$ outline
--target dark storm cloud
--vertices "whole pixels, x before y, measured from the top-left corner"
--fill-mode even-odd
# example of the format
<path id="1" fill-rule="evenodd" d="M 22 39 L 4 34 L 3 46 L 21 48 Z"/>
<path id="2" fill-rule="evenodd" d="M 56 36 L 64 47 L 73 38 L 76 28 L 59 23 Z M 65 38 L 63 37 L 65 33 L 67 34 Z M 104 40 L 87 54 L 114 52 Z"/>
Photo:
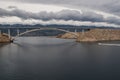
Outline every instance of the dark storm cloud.
<path id="1" fill-rule="evenodd" d="M 20 18 L 24 20 L 29 19 L 41 20 L 45 21 L 54 20 L 63 20 L 67 21 L 71 20 L 76 21 L 83 21 L 98 22 L 103 22 L 115 24 L 120 25 L 120 19 L 115 17 L 112 17 L 104 18 L 103 15 L 101 15 L 91 11 L 83 11 L 82 13 L 76 10 L 71 10 L 67 9 L 57 12 L 48 12 L 44 11 L 37 13 L 29 12 L 22 10 L 16 8 L 12 10 L 7 10 L 0 8 L 0 17 L 8 17 L 15 16 Z"/>
<path id="2" fill-rule="evenodd" d="M 59 5 L 68 6 L 72 8 L 78 8 L 78 9 L 82 7 L 80 6 L 84 7 L 98 10 L 107 12 L 112 14 L 119 15 L 120 17 L 120 7 L 119 9 L 120 5 L 120 0 L 11 0 L 12 1 L 17 1 L 18 3 L 18 1 L 23 3 L 27 2 L 25 3 L 33 3 L 48 4 Z M 6 0 L 9 1 L 10 1 L 10 0 Z"/>
<path id="3" fill-rule="evenodd" d="M 83 5 L 89 5 L 87 6 L 91 5 L 95 6 L 94 5 L 99 5 L 107 3 L 111 1 L 114 1 L 112 0 L 14 0 L 16 1 L 27 2 L 31 3 L 29 2 L 34 3 L 41 3 L 54 4 L 65 4 L 76 5 L 80 5 L 78 6 Z M 96 4 L 96 3 L 97 3 L 98 4 Z"/>
<path id="4" fill-rule="evenodd" d="M 120 25 L 120 19 L 118 18 L 112 17 L 108 17 L 106 20 L 107 22 L 116 24 Z"/>
<path id="5" fill-rule="evenodd" d="M 103 16 L 101 15 L 99 15 L 93 12 L 88 12 L 90 11 L 84 12 L 82 15 L 79 11 L 73 10 L 66 10 L 68 9 L 57 12 L 48 12 L 44 11 L 37 13 L 28 12 L 23 10 L 17 9 L 13 9 L 15 10 L 10 11 L 0 8 L 0 15 L 1 17 L 6 16 L 16 16 L 23 19 L 40 19 L 45 21 L 54 19 L 59 20 L 70 20 L 81 21 L 85 21 L 98 22 L 102 22 L 103 20 Z"/>
<path id="6" fill-rule="evenodd" d="M 26 3 L 24 2 L 29 3 L 34 3 L 47 4 L 60 5 L 64 5 L 62 6 L 66 5 L 74 7 L 76 6 L 77 7 L 81 7 L 82 6 L 87 7 L 100 9 L 98 8 L 104 8 L 103 5 L 107 4 L 111 6 L 110 2 L 111 3 L 116 1 L 120 2 L 119 0 L 3 0 L 5 1 L 9 1 L 13 2 L 11 1 L 15 2 L 13 1 L 19 2 Z"/>
<path id="7" fill-rule="evenodd" d="M 103 5 L 104 8 L 106 12 L 112 13 L 120 16 L 120 0 L 118 1 L 119 0 L 115 0 L 111 2 Z"/>

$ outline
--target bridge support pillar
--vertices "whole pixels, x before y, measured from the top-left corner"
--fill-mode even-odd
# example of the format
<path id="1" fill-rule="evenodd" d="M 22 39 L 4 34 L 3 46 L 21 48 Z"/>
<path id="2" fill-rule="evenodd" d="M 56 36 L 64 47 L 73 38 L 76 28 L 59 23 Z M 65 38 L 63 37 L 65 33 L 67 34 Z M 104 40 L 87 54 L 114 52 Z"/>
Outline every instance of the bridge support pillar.
<path id="1" fill-rule="evenodd" d="M 17 29 L 17 33 L 18 37 L 20 32 L 19 29 Z"/>
<path id="2" fill-rule="evenodd" d="M 84 36 L 84 32 L 85 32 L 83 28 L 82 30 L 82 36 Z"/>
<path id="3" fill-rule="evenodd" d="M 2 33 L 0 29 L 0 35 Z"/>
<path id="4" fill-rule="evenodd" d="M 8 29 L 8 33 L 9 39 L 11 38 L 11 34 L 10 29 Z"/>
<path id="5" fill-rule="evenodd" d="M 75 34 L 77 31 L 77 29 L 75 29 Z"/>

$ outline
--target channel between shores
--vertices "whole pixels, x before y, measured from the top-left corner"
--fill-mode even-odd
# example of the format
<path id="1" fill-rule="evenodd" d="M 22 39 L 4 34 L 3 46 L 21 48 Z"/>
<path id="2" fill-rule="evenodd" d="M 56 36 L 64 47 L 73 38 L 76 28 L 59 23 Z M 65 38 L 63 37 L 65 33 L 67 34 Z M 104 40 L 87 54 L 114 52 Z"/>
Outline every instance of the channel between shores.
<path id="1" fill-rule="evenodd" d="M 69 39 L 76 39 L 77 42 L 94 42 L 109 41 L 117 41 L 115 40 L 119 41 L 120 39 L 120 29 L 90 29 L 90 30 L 83 32 L 76 32 L 75 34 L 79 35 L 77 37 L 74 35 L 70 33 L 66 33 L 61 35 L 59 35 L 55 38 Z M 1 34 L 0 35 L 0 43 L 8 43 L 13 42 L 13 41 L 12 37 L 8 36 L 8 34 L 3 33 Z"/>

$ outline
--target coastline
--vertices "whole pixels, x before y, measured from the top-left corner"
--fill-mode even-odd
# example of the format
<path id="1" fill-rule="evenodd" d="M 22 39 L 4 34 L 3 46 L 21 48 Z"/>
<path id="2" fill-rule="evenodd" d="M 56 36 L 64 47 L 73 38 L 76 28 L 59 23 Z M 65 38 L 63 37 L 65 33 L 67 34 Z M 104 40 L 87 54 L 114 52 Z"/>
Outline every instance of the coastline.
<path id="1" fill-rule="evenodd" d="M 78 36 L 79 37 L 75 38 L 75 36 L 71 34 L 67 33 L 66 33 L 62 35 L 58 36 L 59 38 L 70 39 L 76 39 L 76 41 L 79 42 L 94 42 L 109 41 L 116 41 L 120 40 L 120 30 L 118 29 L 91 29 L 91 30 L 83 32 L 77 32 Z"/>
<path id="2" fill-rule="evenodd" d="M 12 41 L 10 37 L 9 38 L 8 34 L 3 33 L 1 34 L 0 35 L 0 43 L 11 43 Z"/>

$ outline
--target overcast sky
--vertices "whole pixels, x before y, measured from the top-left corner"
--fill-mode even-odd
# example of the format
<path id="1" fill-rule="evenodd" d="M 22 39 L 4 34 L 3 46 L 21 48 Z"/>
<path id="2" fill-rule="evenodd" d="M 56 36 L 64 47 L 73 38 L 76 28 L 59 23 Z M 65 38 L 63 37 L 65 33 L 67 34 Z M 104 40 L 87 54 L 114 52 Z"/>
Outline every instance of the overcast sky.
<path id="1" fill-rule="evenodd" d="M 120 27 L 120 0 L 0 0 L 0 23 L 4 24 L 7 23 L 13 23 L 32 24 L 50 24 L 54 24 L 77 25 L 88 25 L 103 26 L 107 26 Z"/>

